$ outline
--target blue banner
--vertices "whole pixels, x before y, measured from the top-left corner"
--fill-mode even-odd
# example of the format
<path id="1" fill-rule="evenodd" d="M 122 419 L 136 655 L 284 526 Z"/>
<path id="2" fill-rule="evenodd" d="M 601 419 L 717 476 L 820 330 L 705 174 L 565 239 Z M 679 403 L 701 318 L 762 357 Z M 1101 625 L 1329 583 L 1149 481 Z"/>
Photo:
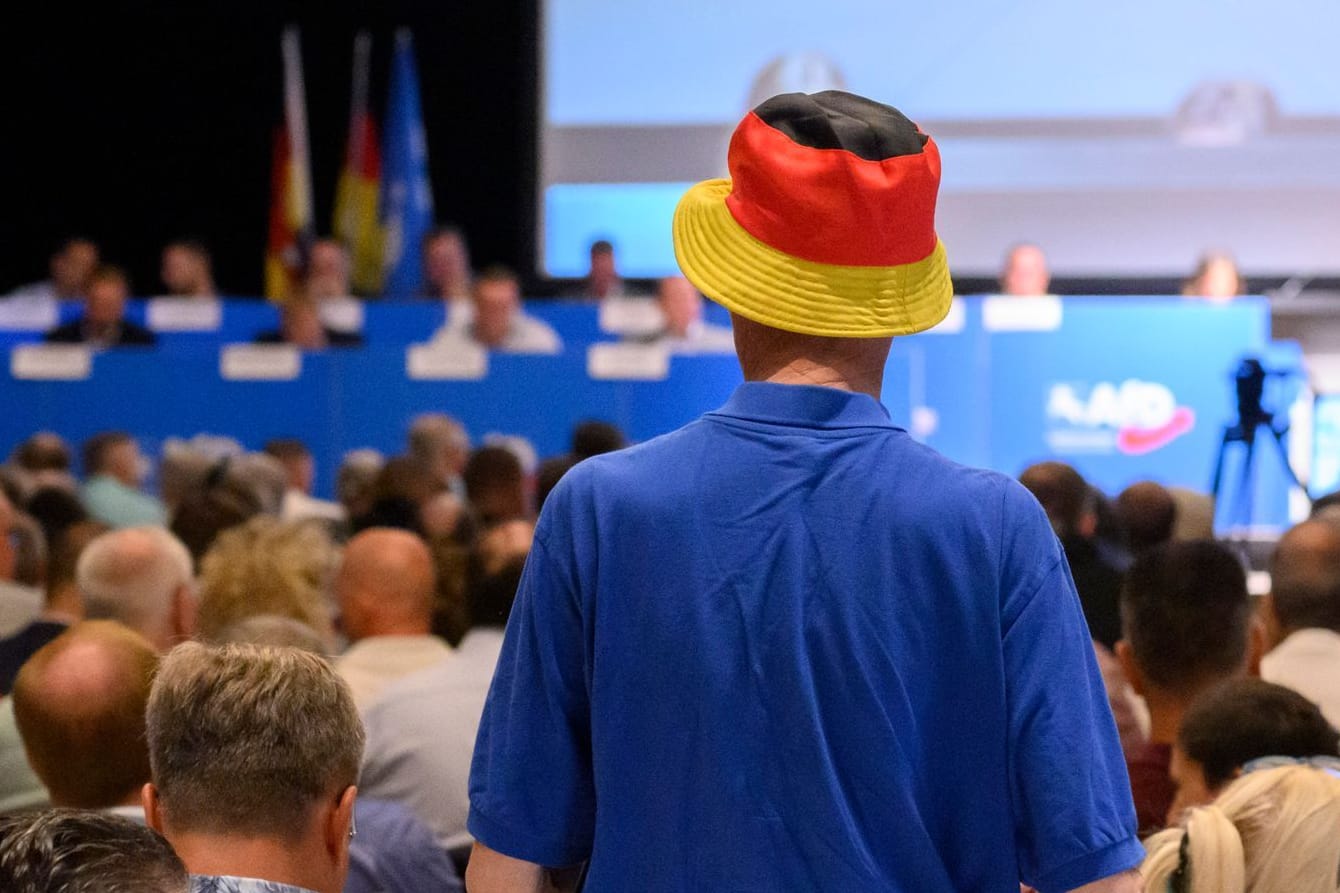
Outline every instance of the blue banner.
<path id="1" fill-rule="evenodd" d="M 417 71 L 410 32 L 403 29 L 397 32 L 386 113 L 382 158 L 383 170 L 379 200 L 379 218 L 384 238 L 384 296 L 405 297 L 417 294 L 422 284 L 420 243 L 433 225 L 434 213 Z"/>

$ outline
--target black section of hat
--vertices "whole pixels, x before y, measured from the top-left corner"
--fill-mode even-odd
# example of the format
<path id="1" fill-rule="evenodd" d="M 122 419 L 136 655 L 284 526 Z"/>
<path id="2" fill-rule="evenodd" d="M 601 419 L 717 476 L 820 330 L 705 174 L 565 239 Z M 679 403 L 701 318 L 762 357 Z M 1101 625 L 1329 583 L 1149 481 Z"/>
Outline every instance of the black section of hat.
<path id="1" fill-rule="evenodd" d="M 782 132 L 799 145 L 817 149 L 843 149 L 865 160 L 878 161 L 893 157 L 920 154 L 928 138 L 896 108 L 862 97 L 840 91 L 825 91 L 816 94 L 791 93 L 774 96 L 755 108 L 754 113 L 768 125 Z"/>

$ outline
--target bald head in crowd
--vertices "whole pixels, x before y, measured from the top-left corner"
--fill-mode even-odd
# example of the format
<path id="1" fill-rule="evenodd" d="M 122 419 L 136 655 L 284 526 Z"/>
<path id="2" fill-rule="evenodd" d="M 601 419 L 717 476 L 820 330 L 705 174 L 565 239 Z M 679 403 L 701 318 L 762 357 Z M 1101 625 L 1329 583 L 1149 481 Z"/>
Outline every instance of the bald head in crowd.
<path id="1" fill-rule="evenodd" d="M 345 634 L 353 641 L 373 636 L 398 635 L 424 635 L 430 633 L 436 578 L 431 554 L 420 538 L 405 531 L 386 528 L 373 528 L 358 534 L 348 542 L 335 586 L 341 609 Z"/>
<path id="2" fill-rule="evenodd" d="M 1057 461 L 1046 461 L 1030 466 L 1019 477 L 1020 483 L 1031 492 L 1042 506 L 1058 536 L 1065 538 L 1077 535 L 1084 536 L 1092 535 L 1096 520 L 1093 510 L 1091 493 L 1086 480 L 1071 466 Z"/>
<path id="3" fill-rule="evenodd" d="M 76 568 L 76 584 L 84 599 L 88 619 L 108 619 L 117 621 L 143 635 L 158 650 L 164 652 L 193 635 L 196 617 L 191 558 L 185 546 L 166 530 L 154 527 L 134 527 L 111 532 L 96 538 L 84 549 Z"/>
<path id="4" fill-rule="evenodd" d="M 13 694 L 15 716 L 28 761 L 50 794 L 53 806 L 92 809 L 138 804 L 141 787 L 149 781 L 149 762 L 145 736 L 145 711 L 159 656 L 147 639 L 115 622 L 90 621 L 74 626 L 37 651 L 20 670 Z"/>
<path id="5" fill-rule="evenodd" d="M 1327 520 L 1310 520 L 1293 527 L 1281 537 L 1271 563 L 1272 591 L 1266 602 L 1266 616 L 1273 645 L 1292 633 L 1306 628 L 1323 629 L 1340 633 L 1340 523 Z"/>
<path id="6" fill-rule="evenodd" d="M 1171 493 L 1160 484 L 1150 481 L 1143 481 L 1130 485 L 1117 496 L 1115 506 L 1119 522 L 1126 535 L 1128 545 L 1133 553 L 1137 553 L 1172 539 L 1177 515 L 1177 505 Z"/>

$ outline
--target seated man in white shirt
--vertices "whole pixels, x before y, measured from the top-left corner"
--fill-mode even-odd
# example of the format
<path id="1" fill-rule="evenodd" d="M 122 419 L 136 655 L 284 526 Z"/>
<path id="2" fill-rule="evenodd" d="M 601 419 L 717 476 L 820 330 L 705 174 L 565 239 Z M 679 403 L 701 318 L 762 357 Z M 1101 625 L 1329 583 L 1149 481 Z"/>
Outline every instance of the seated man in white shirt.
<path id="1" fill-rule="evenodd" d="M 1265 597 L 1262 607 L 1270 649 L 1261 662 L 1261 678 L 1297 691 L 1318 705 L 1330 723 L 1340 727 L 1340 524 L 1330 520 L 1309 520 L 1295 526 L 1280 539 L 1271 563 L 1272 592 Z"/>
<path id="2" fill-rule="evenodd" d="M 556 331 L 546 323 L 525 313 L 521 306 L 519 282 L 515 274 L 500 265 L 486 269 L 478 276 L 472 287 L 473 314 L 471 319 L 464 321 L 450 321 L 435 334 L 432 343 L 444 349 L 463 343 L 476 345 L 491 351 L 527 354 L 559 354 L 562 350 L 562 342 Z"/>
<path id="3" fill-rule="evenodd" d="M 468 778 L 477 728 L 502 644 L 503 636 L 534 529 L 529 521 L 512 521 L 495 526 L 483 535 L 471 557 L 467 595 L 472 625 L 451 658 L 387 687 L 378 701 L 362 715 L 368 736 L 361 782 L 364 796 L 399 802 L 409 808 L 432 829 L 442 845 L 453 849 L 471 842 L 465 826 L 468 809 Z"/>
<path id="4" fill-rule="evenodd" d="M 281 518 L 286 521 L 314 519 L 332 522 L 341 522 L 346 520 L 345 510 L 339 503 L 318 499 L 311 495 L 315 476 L 315 463 L 310 450 L 299 439 L 281 438 L 267 442 L 263 451 L 278 461 L 283 467 L 287 483 L 280 510 Z"/>
<path id="5" fill-rule="evenodd" d="M 343 630 L 352 644 L 336 662 L 336 669 L 350 686 L 356 704 L 361 711 L 372 704 L 388 684 L 404 676 L 435 664 L 452 654 L 449 646 L 431 632 L 436 576 L 432 557 L 426 545 L 411 532 L 384 528 L 370 528 L 353 537 L 346 546 L 343 561 L 335 583 Z"/>

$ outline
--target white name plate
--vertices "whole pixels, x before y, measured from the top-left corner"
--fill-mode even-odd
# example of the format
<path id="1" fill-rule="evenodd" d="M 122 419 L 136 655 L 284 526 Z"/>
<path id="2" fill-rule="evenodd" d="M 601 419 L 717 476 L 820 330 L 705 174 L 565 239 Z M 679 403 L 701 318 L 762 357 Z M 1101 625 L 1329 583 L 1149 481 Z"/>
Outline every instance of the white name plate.
<path id="1" fill-rule="evenodd" d="M 639 335 L 657 332 L 665 326 L 664 315 L 655 299 L 646 297 L 621 297 L 604 299 L 599 306 L 598 324 L 601 331 L 612 334 L 627 335 Z"/>
<path id="2" fill-rule="evenodd" d="M 412 380 L 481 380 L 489 373 L 488 350 L 475 344 L 454 340 L 448 345 L 422 344 L 409 346 L 406 351 L 406 376 Z"/>
<path id="3" fill-rule="evenodd" d="M 163 298 L 153 298 L 147 302 L 146 319 L 149 328 L 163 332 L 218 331 L 222 322 L 222 304 L 218 299 L 200 298 Z"/>
<path id="4" fill-rule="evenodd" d="M 952 299 L 948 313 L 942 321 L 930 329 L 926 330 L 925 334 L 957 334 L 963 331 L 966 320 L 966 314 L 962 300 L 956 297 Z"/>
<path id="5" fill-rule="evenodd" d="M 0 298 L 0 330 L 9 331 L 45 331 L 55 327 L 59 320 L 59 305 L 53 299 L 17 297 Z"/>
<path id="6" fill-rule="evenodd" d="M 85 345 L 19 345 L 12 349 L 10 355 L 10 373 L 15 379 L 28 380 L 65 381 L 86 380 L 91 376 L 92 350 Z"/>
<path id="7" fill-rule="evenodd" d="M 663 346 L 635 344 L 608 343 L 589 346 L 587 354 L 587 370 L 590 378 L 600 380 L 665 380 L 669 374 L 669 351 Z"/>
<path id="8" fill-rule="evenodd" d="M 1063 317 L 1062 300 L 1055 296 L 1024 297 L 1008 296 L 991 296 L 983 301 L 983 328 L 989 332 L 1022 332 L 1053 331 L 1060 328 Z"/>
<path id="9" fill-rule="evenodd" d="M 319 303 L 319 315 L 323 324 L 332 329 L 343 332 L 360 332 L 364 329 L 365 311 L 364 303 L 352 297 L 327 298 Z"/>
<path id="10" fill-rule="evenodd" d="M 298 378 L 302 369 L 301 351 L 294 345 L 262 345 L 236 344 L 223 346 L 220 351 L 220 374 L 223 379 L 237 381 L 290 381 Z"/>

